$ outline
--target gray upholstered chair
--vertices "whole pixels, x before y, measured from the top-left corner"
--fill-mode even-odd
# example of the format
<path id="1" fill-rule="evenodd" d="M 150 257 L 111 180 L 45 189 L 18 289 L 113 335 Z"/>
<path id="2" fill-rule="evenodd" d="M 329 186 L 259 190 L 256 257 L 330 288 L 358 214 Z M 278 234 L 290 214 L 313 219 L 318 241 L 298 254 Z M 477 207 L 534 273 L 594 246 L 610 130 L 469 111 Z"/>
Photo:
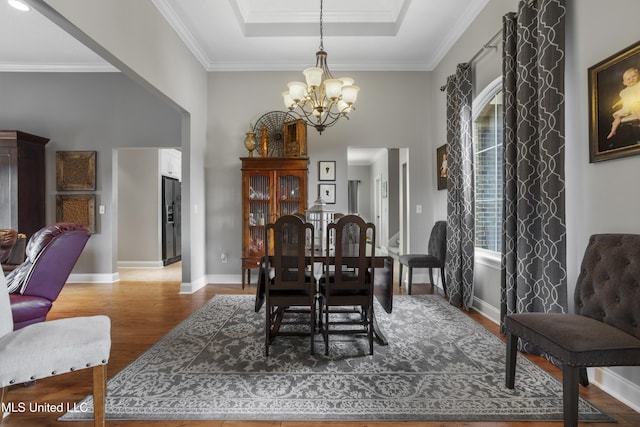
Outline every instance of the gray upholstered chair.
<path id="1" fill-rule="evenodd" d="M 446 233 L 447 225 L 446 221 L 437 221 L 432 228 L 428 243 L 428 254 L 407 254 L 399 256 L 399 282 L 401 288 L 403 273 L 403 266 L 408 267 L 407 293 L 411 296 L 412 280 L 413 268 L 428 268 L 429 272 L 430 284 L 434 284 L 432 268 L 439 268 L 445 295 L 447 295 L 447 290 L 444 270 L 446 253 Z"/>
<path id="2" fill-rule="evenodd" d="M 587 386 L 586 367 L 621 366 L 640 365 L 640 261 L 640 235 L 622 234 L 600 234 L 591 237 L 584 256 L 574 295 L 575 314 L 524 313 L 507 315 L 503 321 L 507 337 L 506 386 L 513 390 L 515 383 L 515 373 L 518 337 L 556 359 L 562 365 L 565 426 L 578 426 L 578 414 L 579 382 Z"/>
<path id="3" fill-rule="evenodd" d="M 106 316 L 77 317 L 56 320 L 29 325 L 13 332 L 13 321 L 5 275 L 0 272 L 0 421 L 2 417 L 2 411 L 6 408 L 8 389 L 12 385 L 25 383 L 52 376 L 86 368 L 93 368 L 94 422 L 95 426 L 104 426 L 106 385 L 106 365 L 109 358 L 111 342 L 110 333 L 110 319 Z"/>

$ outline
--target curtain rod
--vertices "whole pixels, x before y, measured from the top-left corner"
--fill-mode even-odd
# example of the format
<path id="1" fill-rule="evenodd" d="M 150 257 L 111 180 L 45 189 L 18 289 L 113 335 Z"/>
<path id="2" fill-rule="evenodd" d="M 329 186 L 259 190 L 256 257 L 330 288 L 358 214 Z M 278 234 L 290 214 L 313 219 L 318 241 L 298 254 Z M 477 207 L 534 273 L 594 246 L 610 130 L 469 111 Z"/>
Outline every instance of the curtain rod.
<path id="1" fill-rule="evenodd" d="M 502 37 L 503 30 L 501 28 L 497 33 L 486 42 L 479 51 L 474 54 L 468 62 L 472 64 L 478 57 L 488 49 L 495 49 L 497 50 L 498 45 L 494 44 L 498 39 Z"/>
<path id="2" fill-rule="evenodd" d="M 497 33 L 492 36 L 466 63 L 472 64 L 488 49 L 497 49 L 497 44 L 493 44 L 502 36 L 503 31 L 501 28 Z M 446 89 L 446 84 L 440 87 L 441 92 Z"/>
<path id="3" fill-rule="evenodd" d="M 500 29 L 497 33 L 486 42 L 479 51 L 474 54 L 468 62 L 469 64 L 473 64 L 474 61 L 483 53 L 488 49 L 492 48 L 497 50 L 497 45 L 491 43 L 496 42 L 499 37 L 502 36 L 503 30 L 504 29 Z M 524 0 L 519 3 L 530 7 L 535 4 L 536 0 Z M 512 12 L 515 17 L 518 17 L 522 9 L 519 7 L 517 12 Z M 445 91 L 447 85 L 443 85 L 440 89 L 441 91 Z"/>

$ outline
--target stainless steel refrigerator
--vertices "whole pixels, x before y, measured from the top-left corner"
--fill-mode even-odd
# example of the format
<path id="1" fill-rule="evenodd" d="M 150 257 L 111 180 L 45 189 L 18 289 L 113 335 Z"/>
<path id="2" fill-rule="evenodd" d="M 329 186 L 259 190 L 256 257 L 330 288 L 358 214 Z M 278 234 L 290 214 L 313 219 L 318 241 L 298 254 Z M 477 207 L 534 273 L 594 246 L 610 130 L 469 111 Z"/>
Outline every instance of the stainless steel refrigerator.
<path id="1" fill-rule="evenodd" d="M 162 180 L 162 251 L 163 265 L 168 265 L 181 260 L 181 183 L 176 179 L 164 176 L 163 175 Z"/>

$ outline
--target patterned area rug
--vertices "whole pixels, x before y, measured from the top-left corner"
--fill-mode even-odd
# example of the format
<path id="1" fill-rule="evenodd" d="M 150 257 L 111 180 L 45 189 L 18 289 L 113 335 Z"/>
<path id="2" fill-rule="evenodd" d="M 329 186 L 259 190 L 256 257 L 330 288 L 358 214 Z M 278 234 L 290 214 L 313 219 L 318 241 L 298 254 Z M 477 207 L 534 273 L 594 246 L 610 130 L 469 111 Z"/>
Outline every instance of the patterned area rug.
<path id="1" fill-rule="evenodd" d="M 316 356 L 309 356 L 310 344 L 308 338 L 278 337 L 270 348 L 270 357 L 264 358 L 264 309 L 255 314 L 253 297 L 245 295 L 224 295 L 215 297 L 108 382 L 106 419 L 147 420 L 403 420 L 442 421 L 562 420 L 562 388 L 559 382 L 519 354 L 515 390 L 507 390 L 504 385 L 505 346 L 503 342 L 439 296 L 421 295 L 395 297 L 393 314 L 387 314 L 378 306 L 376 313 L 380 326 L 389 341 L 389 346 L 375 345 L 374 356 L 368 356 L 367 338 L 358 336 L 330 337 L 330 357 L 324 357 L 324 344 L 319 334 L 316 340 Z M 588 402 L 580 399 L 580 421 L 612 421 L 609 417 Z M 78 420 L 91 418 L 93 414 L 85 412 L 68 412 L 61 420 Z M 91 395 L 83 401 L 91 402 Z"/>

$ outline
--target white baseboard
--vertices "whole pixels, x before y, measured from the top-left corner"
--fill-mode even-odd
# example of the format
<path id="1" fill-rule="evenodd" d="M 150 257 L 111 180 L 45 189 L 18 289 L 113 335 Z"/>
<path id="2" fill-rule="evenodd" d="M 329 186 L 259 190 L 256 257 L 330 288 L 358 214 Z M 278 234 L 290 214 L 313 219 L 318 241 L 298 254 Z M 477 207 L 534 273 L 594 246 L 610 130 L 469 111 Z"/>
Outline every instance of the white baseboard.
<path id="1" fill-rule="evenodd" d="M 640 386 L 629 381 L 616 372 L 609 368 L 589 368 L 588 371 L 590 381 L 601 389 L 638 412 L 640 412 Z"/>
<path id="2" fill-rule="evenodd" d="M 105 284 L 110 284 L 118 282 L 120 280 L 119 273 L 115 272 L 116 273 L 100 274 L 71 274 L 66 283 L 82 283 Z M 205 276 L 193 282 L 182 282 L 180 288 L 179 294 L 191 294 L 204 287 L 208 283 L 241 283 L 240 279 L 242 275 L 218 275 L 222 277 L 219 282 L 217 279 L 215 282 L 205 280 Z"/>
<path id="3" fill-rule="evenodd" d="M 116 273 L 96 274 L 71 274 L 68 279 L 66 283 L 96 283 L 109 284 L 114 283 L 119 281 L 119 273 L 115 272 Z"/>
<path id="4" fill-rule="evenodd" d="M 482 315 L 492 321 L 496 324 L 500 324 L 500 312 L 499 308 L 497 308 L 478 298 L 474 298 L 472 306 L 476 310 Z"/>
<path id="5" fill-rule="evenodd" d="M 621 376 L 610 368 L 588 368 L 589 381 L 619 401 L 627 405 L 637 412 L 640 412 L 640 385 L 631 382 Z M 500 310 L 493 306 L 477 298 L 474 298 L 473 307 L 481 314 L 496 324 L 500 324 Z"/>
<path id="6" fill-rule="evenodd" d="M 146 269 L 158 269 L 164 267 L 162 260 L 156 261 L 117 261 L 117 268 L 125 268 Z"/>
<path id="7" fill-rule="evenodd" d="M 206 279 L 206 276 L 202 276 L 200 279 L 190 282 L 182 282 L 181 284 L 179 294 L 192 294 L 205 286 L 209 283 Z"/>
<path id="8" fill-rule="evenodd" d="M 242 284 L 242 274 L 211 274 L 207 276 L 207 284 Z M 254 280 L 257 280 L 257 275 L 252 275 Z"/>

